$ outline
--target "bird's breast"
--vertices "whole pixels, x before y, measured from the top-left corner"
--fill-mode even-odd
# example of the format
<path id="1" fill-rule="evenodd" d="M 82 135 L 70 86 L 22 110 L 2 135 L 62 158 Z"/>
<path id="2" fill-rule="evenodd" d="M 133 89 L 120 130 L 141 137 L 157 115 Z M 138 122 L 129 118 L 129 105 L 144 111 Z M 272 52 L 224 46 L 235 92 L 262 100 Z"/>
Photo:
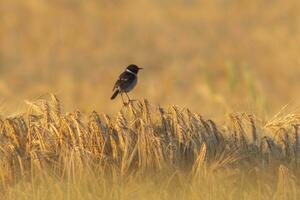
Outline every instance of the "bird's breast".
<path id="1" fill-rule="evenodd" d="M 129 92 L 130 91 L 136 86 L 137 82 L 137 78 L 133 79 L 130 83 L 128 83 L 124 89 L 125 92 Z"/>

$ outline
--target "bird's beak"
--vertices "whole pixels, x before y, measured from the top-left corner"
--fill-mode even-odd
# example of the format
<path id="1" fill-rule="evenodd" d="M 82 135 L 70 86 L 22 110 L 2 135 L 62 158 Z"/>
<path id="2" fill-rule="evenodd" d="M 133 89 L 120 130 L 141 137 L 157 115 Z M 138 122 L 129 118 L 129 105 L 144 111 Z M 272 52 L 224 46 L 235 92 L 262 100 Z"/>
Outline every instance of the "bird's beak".
<path id="1" fill-rule="evenodd" d="M 144 68 L 139 68 L 137 69 L 142 70 Z"/>

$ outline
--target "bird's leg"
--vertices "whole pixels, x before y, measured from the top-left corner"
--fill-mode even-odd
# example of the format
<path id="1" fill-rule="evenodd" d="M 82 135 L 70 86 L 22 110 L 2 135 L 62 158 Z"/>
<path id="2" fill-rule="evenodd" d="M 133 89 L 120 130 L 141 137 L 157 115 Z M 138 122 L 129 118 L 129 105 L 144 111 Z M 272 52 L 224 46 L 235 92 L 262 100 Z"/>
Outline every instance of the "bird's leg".
<path id="1" fill-rule="evenodd" d="M 122 101 L 124 105 L 127 105 L 125 101 L 124 102 L 123 93 L 121 93 L 121 95 Z"/>
<path id="2" fill-rule="evenodd" d="M 125 93 L 127 97 L 129 102 L 131 102 L 131 100 L 128 94 L 126 93 Z"/>
<path id="3" fill-rule="evenodd" d="M 130 102 L 137 101 L 133 99 L 134 100 L 131 99 L 127 93 L 124 94 L 126 94 L 130 104 Z"/>

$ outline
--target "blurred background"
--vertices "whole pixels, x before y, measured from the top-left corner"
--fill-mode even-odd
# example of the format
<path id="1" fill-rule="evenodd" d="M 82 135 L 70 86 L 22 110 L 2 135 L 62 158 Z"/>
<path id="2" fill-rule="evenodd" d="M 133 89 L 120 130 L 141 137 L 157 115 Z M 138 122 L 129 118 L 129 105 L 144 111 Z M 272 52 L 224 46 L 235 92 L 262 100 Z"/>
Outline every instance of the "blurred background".
<path id="1" fill-rule="evenodd" d="M 64 109 L 69 111 L 76 108 L 88 112 L 93 111 L 115 113 L 122 107 L 121 99 L 110 101 L 114 82 L 127 65 L 134 63 L 144 68 L 139 77 L 139 84 L 131 94 L 132 98 L 139 99 L 146 98 L 153 104 L 167 105 L 174 104 L 191 109 L 206 116 L 217 117 L 233 111 L 248 111 L 263 116 L 276 113 L 283 105 L 288 103 L 297 105 L 300 99 L 300 0 L 154 0 L 150 1 L 100 0 L 0 0 L 0 105 L 2 114 L 24 109 L 23 100 L 39 98 L 50 92 L 57 94 L 63 102 Z"/>

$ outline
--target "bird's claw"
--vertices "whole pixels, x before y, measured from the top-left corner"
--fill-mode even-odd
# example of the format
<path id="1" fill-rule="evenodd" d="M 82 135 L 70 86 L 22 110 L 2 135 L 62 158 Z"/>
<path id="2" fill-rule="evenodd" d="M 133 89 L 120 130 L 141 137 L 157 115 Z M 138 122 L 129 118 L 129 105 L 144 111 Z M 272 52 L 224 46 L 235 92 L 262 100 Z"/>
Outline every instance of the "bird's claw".
<path id="1" fill-rule="evenodd" d="M 129 106 L 128 105 L 133 103 L 134 102 L 138 100 L 135 99 L 132 99 L 128 100 L 128 102 L 123 102 L 124 107 L 125 106 Z"/>

